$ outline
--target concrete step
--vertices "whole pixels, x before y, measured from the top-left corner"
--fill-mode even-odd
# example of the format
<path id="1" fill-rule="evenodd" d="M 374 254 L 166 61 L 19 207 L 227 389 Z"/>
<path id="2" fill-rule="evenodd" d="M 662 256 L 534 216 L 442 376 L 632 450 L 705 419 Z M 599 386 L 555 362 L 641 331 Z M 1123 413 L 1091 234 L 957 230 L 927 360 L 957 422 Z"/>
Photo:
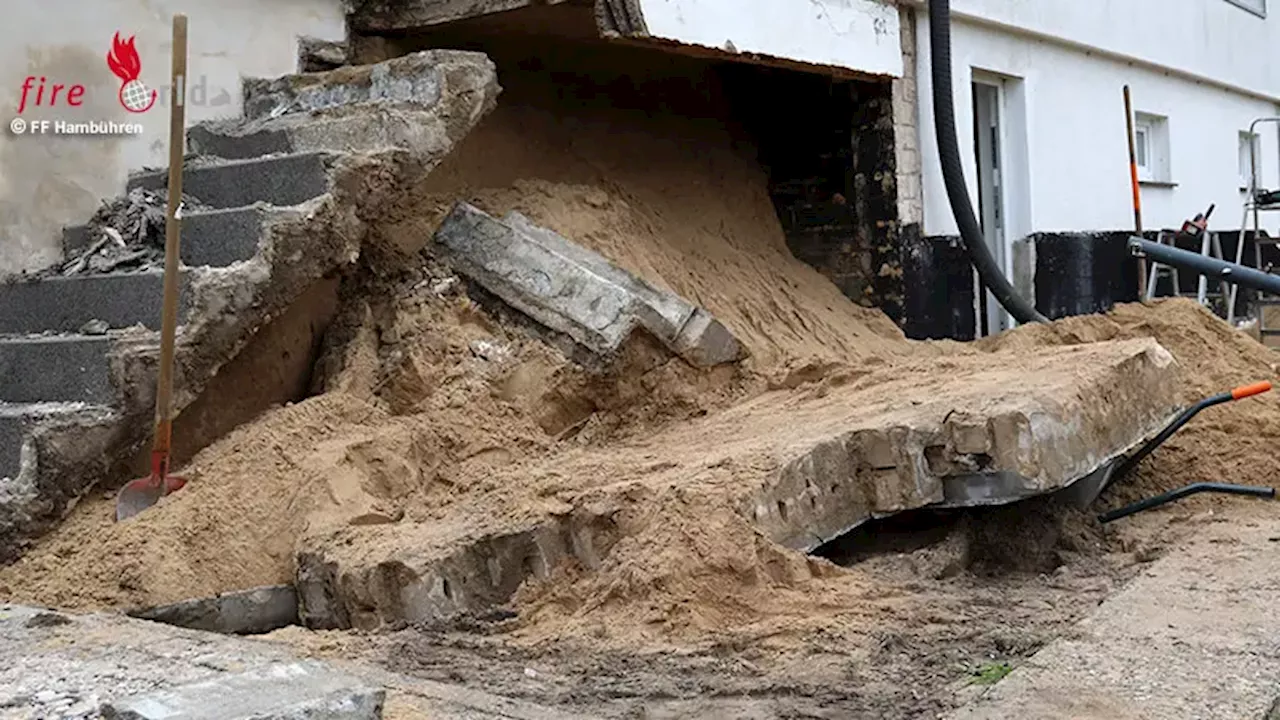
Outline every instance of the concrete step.
<path id="1" fill-rule="evenodd" d="M 22 458 L 21 453 L 26 431 L 35 424 L 62 419 L 70 420 L 80 416 L 98 414 L 105 415 L 111 413 L 108 408 L 81 403 L 0 403 L 0 478 L 16 478 L 21 467 Z"/>
<path id="2" fill-rule="evenodd" d="M 62 402 L 111 403 L 115 396 L 110 380 L 107 353 L 112 340 L 107 336 L 67 335 L 8 338 L 0 338 L 0 402 L 15 403 Z"/>
<path id="3" fill-rule="evenodd" d="M 163 287 L 163 273 L 159 271 L 138 273 L 60 277 L 0 284 L 0 335 L 30 335 L 44 332 L 77 333 L 89 320 L 103 320 L 112 328 L 125 328 L 140 324 L 155 331 L 160 328 Z M 179 316 L 184 316 L 186 302 L 184 293 Z"/>
<path id="4" fill-rule="evenodd" d="M 224 267 L 250 258 L 256 253 L 262 229 L 264 211 L 257 206 L 188 213 L 182 221 L 181 258 L 186 265 Z M 71 257 L 99 239 L 88 225 L 78 225 L 64 229 L 63 243 L 65 253 Z"/>
<path id="5" fill-rule="evenodd" d="M 189 167 L 184 170 L 184 192 L 215 208 L 236 208 L 250 206 L 260 202 L 283 207 L 296 205 L 328 192 L 329 186 L 324 154 L 319 153 L 276 156 Z M 138 173 L 129 179 L 127 189 L 139 187 L 151 190 L 160 190 L 168 186 L 168 169 Z"/>

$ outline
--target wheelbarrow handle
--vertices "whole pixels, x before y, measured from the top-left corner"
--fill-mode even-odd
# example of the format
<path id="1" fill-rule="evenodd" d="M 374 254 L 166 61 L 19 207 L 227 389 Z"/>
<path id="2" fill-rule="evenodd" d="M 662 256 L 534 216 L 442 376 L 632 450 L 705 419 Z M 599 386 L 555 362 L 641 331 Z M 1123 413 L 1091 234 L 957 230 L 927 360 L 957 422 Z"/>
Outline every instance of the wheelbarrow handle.
<path id="1" fill-rule="evenodd" d="M 1231 391 L 1231 400 L 1237 400 L 1246 398 L 1269 392 L 1272 388 L 1272 383 L 1268 381 L 1263 381 L 1252 384 L 1238 387 Z"/>

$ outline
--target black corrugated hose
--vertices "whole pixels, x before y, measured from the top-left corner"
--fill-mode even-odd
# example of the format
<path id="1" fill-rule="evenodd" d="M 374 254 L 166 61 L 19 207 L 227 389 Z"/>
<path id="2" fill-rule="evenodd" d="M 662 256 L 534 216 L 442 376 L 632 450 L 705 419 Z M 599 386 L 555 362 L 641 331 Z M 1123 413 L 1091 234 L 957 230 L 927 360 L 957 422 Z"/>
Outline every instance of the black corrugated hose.
<path id="1" fill-rule="evenodd" d="M 949 0 L 929 0 L 933 113 L 942 172 L 951 206 L 961 235 L 962 245 L 984 284 L 998 301 L 1019 323 L 1044 322 L 1049 321 L 1016 292 L 997 264 L 985 242 L 968 193 L 960 160 L 955 120 L 951 71 L 950 14 Z"/>

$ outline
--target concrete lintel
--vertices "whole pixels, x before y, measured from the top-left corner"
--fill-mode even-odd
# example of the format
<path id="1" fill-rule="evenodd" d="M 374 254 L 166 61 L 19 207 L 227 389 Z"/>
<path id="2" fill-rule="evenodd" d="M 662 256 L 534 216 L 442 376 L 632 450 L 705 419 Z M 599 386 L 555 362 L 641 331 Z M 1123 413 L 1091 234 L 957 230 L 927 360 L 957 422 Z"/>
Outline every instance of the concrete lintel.
<path id="1" fill-rule="evenodd" d="M 512 211 L 501 221 L 464 202 L 458 203 L 442 223 L 435 240 L 453 262 L 455 268 L 516 309 L 600 355 L 615 353 L 637 328 L 643 328 L 688 362 L 703 367 L 740 360 L 746 352 L 730 332 L 706 311 L 669 292 L 657 288 L 590 251 Z"/>
<path id="2" fill-rule="evenodd" d="M 350 0 L 350 15 L 352 29 L 364 32 L 400 31 L 425 28 L 461 20 L 534 6 L 561 4 L 570 0 L 410 0 L 406 1 L 386 0 Z"/>

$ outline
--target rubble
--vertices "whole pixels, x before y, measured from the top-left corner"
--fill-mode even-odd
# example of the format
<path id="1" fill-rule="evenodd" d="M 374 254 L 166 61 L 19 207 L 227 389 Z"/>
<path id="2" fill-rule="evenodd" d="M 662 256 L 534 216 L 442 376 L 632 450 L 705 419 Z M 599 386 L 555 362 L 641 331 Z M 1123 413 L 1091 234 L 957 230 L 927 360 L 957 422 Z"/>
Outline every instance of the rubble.
<path id="1" fill-rule="evenodd" d="M 89 221 L 64 242 L 67 258 L 60 267 L 45 272 L 50 275 L 56 274 L 64 276 L 153 270 L 163 266 L 165 242 L 167 192 L 134 188 L 125 195 L 106 202 Z M 184 193 L 181 207 L 183 212 L 188 213 L 210 208 L 190 195 Z"/>

